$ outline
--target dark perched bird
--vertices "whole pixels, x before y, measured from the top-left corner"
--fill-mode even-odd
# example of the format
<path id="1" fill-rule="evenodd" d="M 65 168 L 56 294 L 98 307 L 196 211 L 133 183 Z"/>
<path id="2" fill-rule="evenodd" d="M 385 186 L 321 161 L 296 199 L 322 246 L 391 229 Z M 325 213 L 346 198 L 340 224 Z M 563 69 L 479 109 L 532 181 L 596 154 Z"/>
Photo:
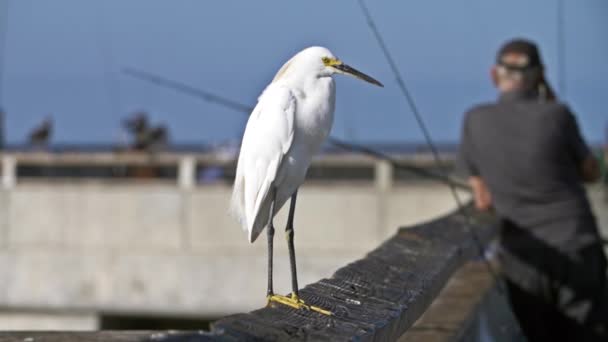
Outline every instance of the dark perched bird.
<path id="1" fill-rule="evenodd" d="M 153 127 L 149 130 L 148 145 L 150 149 L 156 149 L 161 148 L 166 146 L 168 141 L 168 130 L 165 125 L 161 124 L 159 126 Z"/>
<path id="2" fill-rule="evenodd" d="M 52 118 L 48 117 L 43 120 L 39 125 L 33 128 L 29 134 L 28 139 L 30 145 L 33 146 L 43 147 L 47 146 L 52 135 L 53 123 Z"/>
<path id="3" fill-rule="evenodd" d="M 131 118 L 124 120 L 123 124 L 128 133 L 132 134 L 133 140 L 130 147 L 135 150 L 146 151 L 155 150 L 166 146 L 168 139 L 168 130 L 163 124 L 153 127 L 149 122 L 147 113 L 143 112 L 136 112 Z"/>

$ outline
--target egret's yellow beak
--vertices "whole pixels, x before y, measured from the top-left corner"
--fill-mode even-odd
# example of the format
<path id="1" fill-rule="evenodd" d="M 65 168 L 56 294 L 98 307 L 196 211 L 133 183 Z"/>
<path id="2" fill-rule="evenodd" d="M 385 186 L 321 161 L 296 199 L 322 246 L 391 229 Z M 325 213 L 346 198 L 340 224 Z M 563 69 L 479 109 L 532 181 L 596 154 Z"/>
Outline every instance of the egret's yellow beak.
<path id="1" fill-rule="evenodd" d="M 323 57 L 323 62 L 325 65 L 333 68 L 340 73 L 345 74 L 351 75 L 355 77 L 378 86 L 383 87 L 383 84 L 371 77 L 345 64 L 340 60 L 336 58 Z"/>
<path id="2" fill-rule="evenodd" d="M 333 65 L 333 67 L 342 73 L 351 75 L 357 78 L 378 86 L 383 87 L 383 84 L 378 81 L 375 79 L 359 71 L 343 63 L 337 65 Z"/>

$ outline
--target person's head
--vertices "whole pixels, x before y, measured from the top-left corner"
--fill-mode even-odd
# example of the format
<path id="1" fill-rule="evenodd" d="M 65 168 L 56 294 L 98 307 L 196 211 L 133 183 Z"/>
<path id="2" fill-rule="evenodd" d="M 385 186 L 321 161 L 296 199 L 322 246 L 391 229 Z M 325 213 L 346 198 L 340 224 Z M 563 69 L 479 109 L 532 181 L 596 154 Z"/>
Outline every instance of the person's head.
<path id="1" fill-rule="evenodd" d="M 544 77 L 544 67 L 541 60 L 540 54 L 536 45 L 530 41 L 522 39 L 514 39 L 504 44 L 498 52 L 496 59 L 496 63 L 491 70 L 491 76 L 495 85 L 501 93 L 512 91 L 521 90 L 525 91 L 535 89 L 545 84 Z"/>

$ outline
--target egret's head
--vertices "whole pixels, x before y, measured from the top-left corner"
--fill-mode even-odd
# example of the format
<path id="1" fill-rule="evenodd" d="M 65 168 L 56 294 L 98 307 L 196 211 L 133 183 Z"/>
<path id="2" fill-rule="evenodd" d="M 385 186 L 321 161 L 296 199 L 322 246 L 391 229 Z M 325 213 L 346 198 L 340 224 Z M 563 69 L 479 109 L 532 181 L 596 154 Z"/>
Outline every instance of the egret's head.
<path id="1" fill-rule="evenodd" d="M 335 74 L 345 74 L 350 75 L 370 83 L 383 87 L 381 83 L 373 78 L 345 64 L 341 60 L 334 56 L 332 52 L 326 48 L 322 47 L 310 47 L 298 53 L 283 66 L 276 75 L 274 80 L 278 79 L 291 71 L 297 70 L 308 73 L 313 73 L 321 77 L 326 77 Z"/>
<path id="2" fill-rule="evenodd" d="M 330 54 L 331 55 L 322 56 L 321 60 L 325 68 L 330 74 L 334 74 L 334 73 L 350 75 L 360 79 L 378 86 L 383 87 L 381 83 L 373 78 L 353 68 L 344 63 L 339 59 L 334 56 Z"/>

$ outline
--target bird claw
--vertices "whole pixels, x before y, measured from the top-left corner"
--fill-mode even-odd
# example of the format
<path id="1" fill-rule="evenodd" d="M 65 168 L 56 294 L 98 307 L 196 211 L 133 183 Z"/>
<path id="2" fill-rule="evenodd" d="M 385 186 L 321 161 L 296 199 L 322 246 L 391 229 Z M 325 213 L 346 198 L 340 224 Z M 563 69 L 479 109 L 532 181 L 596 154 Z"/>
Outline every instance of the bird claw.
<path id="1" fill-rule="evenodd" d="M 302 309 L 310 311 L 314 311 L 324 315 L 331 316 L 332 312 L 315 306 L 306 304 L 305 302 L 296 295 L 292 293 L 291 296 L 284 296 L 273 294 L 267 296 L 268 306 L 273 302 L 279 303 L 291 307 L 295 309 Z"/>

